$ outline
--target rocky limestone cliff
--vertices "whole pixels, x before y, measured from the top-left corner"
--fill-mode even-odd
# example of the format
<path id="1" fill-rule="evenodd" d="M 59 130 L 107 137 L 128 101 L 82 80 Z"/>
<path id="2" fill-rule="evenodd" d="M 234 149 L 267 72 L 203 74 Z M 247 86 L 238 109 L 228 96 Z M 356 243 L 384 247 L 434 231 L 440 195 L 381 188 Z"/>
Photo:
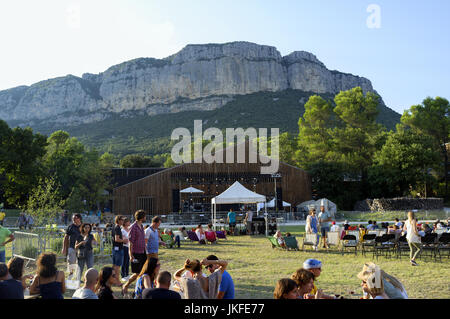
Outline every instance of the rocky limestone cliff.
<path id="1" fill-rule="evenodd" d="M 362 87 L 364 92 L 373 91 L 371 83 L 368 79 L 336 71 L 331 71 L 311 53 L 300 51 L 294 52 L 284 57 L 274 47 L 246 42 L 235 42 L 222 44 L 188 45 L 179 52 L 164 59 L 139 58 L 116 65 L 99 74 L 84 74 L 81 78 L 71 75 L 39 82 L 29 87 L 23 86 L 7 90 L 0 91 L 0 118 L 7 120 L 18 120 L 28 123 L 34 119 L 38 119 L 70 124 L 94 122 L 104 118 L 110 112 L 119 113 L 136 110 L 141 110 L 150 115 L 188 110 L 210 110 L 223 106 L 235 96 L 264 91 L 281 91 L 289 88 L 317 93 L 335 93 L 358 86 Z"/>

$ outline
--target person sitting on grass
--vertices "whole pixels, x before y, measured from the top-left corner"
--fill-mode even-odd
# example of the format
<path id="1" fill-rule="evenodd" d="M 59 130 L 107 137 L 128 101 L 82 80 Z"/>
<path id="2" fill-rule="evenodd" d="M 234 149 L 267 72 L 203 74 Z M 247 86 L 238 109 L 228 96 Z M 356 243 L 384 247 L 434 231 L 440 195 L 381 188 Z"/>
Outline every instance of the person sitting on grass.
<path id="1" fill-rule="evenodd" d="M 160 264 L 158 258 L 150 257 L 145 263 L 138 277 L 135 288 L 135 294 L 134 299 L 142 299 L 142 293 L 144 289 L 148 288 L 150 289 L 155 288 L 155 281 L 160 269 Z"/>
<path id="2" fill-rule="evenodd" d="M 111 287 L 115 285 L 120 286 L 121 285 L 119 277 L 121 275 L 115 269 L 111 267 L 106 266 L 101 269 L 96 286 L 95 287 L 95 292 L 100 300 L 106 300 L 117 299 L 113 294 Z"/>
<path id="3" fill-rule="evenodd" d="M 63 271 L 59 271 L 56 267 L 56 254 L 46 252 L 48 253 L 42 253 L 38 258 L 36 262 L 37 266 L 37 273 L 30 287 L 30 295 L 39 294 L 44 299 L 64 299 L 63 295 L 66 291 L 65 282 L 65 275 Z"/>
<path id="4" fill-rule="evenodd" d="M 182 228 L 179 228 L 180 233 L 181 232 L 183 237 L 185 238 L 183 239 L 187 239 L 188 238 L 188 234 L 185 227 L 180 227 Z"/>
<path id="5" fill-rule="evenodd" d="M 7 267 L 8 265 L 8 271 L 12 278 L 22 283 L 23 289 L 25 290 L 28 286 L 26 282 L 27 279 L 33 279 L 33 275 L 23 275 L 24 265 L 25 261 L 23 258 L 17 257 L 12 257 L 8 262 Z"/>
<path id="6" fill-rule="evenodd" d="M 315 295 L 318 291 L 318 289 L 315 283 L 317 279 L 321 274 L 322 266 L 322 262 L 316 259 L 307 259 L 303 264 L 303 269 L 307 270 L 314 274 L 314 278 L 313 287 L 310 293 L 311 295 Z M 336 297 L 334 296 L 327 295 L 323 293 L 322 294 L 321 299 L 336 299 Z"/>
<path id="7" fill-rule="evenodd" d="M 278 281 L 273 294 L 274 295 L 274 299 L 298 299 L 299 297 L 299 292 L 297 284 L 294 280 L 287 278 L 283 278 Z"/>
<path id="8" fill-rule="evenodd" d="M 14 279 L 9 272 L 6 264 L 0 262 L 0 300 L 5 299 L 24 299 L 24 295 L 22 283 L 19 281 Z"/>
<path id="9" fill-rule="evenodd" d="M 295 281 L 298 287 L 298 292 L 299 296 L 298 299 L 321 299 L 322 295 L 322 290 L 318 290 L 314 296 L 310 294 L 314 286 L 314 273 L 302 268 L 297 270 L 293 275 L 292 273 L 291 279 Z"/>
<path id="10" fill-rule="evenodd" d="M 98 271 L 94 268 L 89 268 L 84 275 L 84 286 L 76 290 L 72 297 L 72 299 L 98 299 L 98 296 L 94 293 L 96 283 L 97 283 L 99 275 Z"/>
<path id="11" fill-rule="evenodd" d="M 205 233 L 203 229 L 201 224 L 200 223 L 195 231 L 195 232 L 199 240 L 199 244 L 206 244 L 206 238 Z"/>
<path id="12" fill-rule="evenodd" d="M 168 271 L 164 271 L 159 273 L 156 281 L 156 288 L 150 288 L 152 289 L 146 288 L 142 293 L 142 299 L 174 299 L 176 300 L 181 299 L 181 295 L 178 293 L 169 289 L 171 281 L 172 276 Z"/>
<path id="13" fill-rule="evenodd" d="M 181 283 L 180 284 L 184 293 L 185 299 L 216 299 L 218 294 L 220 284 L 222 279 L 222 275 L 225 270 L 228 263 L 222 260 L 210 260 L 204 259 L 200 262 L 199 260 L 192 260 L 187 259 L 185 262 L 184 267 L 178 270 L 174 275 L 174 279 Z M 217 264 L 220 267 L 208 277 L 203 276 L 202 265 L 208 266 Z M 193 278 L 182 277 L 182 273 L 186 271 L 191 271 L 194 273 Z"/>
<path id="14" fill-rule="evenodd" d="M 171 237 L 172 241 L 176 244 L 179 249 L 180 247 L 180 242 L 181 240 L 179 235 L 177 235 L 175 236 L 172 230 L 166 228 L 164 231 L 164 233 L 169 235 Z"/>
<path id="15" fill-rule="evenodd" d="M 358 273 L 357 277 L 362 280 L 361 286 L 366 296 L 364 299 L 408 299 L 407 293 L 402 283 L 396 278 L 388 274 L 381 269 L 377 265 L 372 262 L 364 264 L 362 271 Z"/>
<path id="16" fill-rule="evenodd" d="M 277 240 L 278 244 L 283 248 L 286 248 L 286 245 L 284 240 L 282 236 L 282 234 L 280 230 L 278 230 L 274 235 L 274 236 Z"/>

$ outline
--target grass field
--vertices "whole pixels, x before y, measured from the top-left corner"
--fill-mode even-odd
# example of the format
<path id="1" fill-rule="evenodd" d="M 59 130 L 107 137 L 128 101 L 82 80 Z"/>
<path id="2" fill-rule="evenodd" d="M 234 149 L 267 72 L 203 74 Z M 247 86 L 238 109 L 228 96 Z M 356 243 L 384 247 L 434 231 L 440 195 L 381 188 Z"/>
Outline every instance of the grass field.
<path id="1" fill-rule="evenodd" d="M 356 276 L 365 262 L 372 261 L 372 254 L 368 254 L 364 258 L 360 252 L 357 257 L 349 252 L 343 256 L 335 252 L 291 251 L 283 251 L 279 249 L 272 249 L 268 239 L 263 236 L 228 236 L 228 240 L 222 240 L 216 245 L 200 245 L 190 242 L 182 242 L 181 248 L 168 249 L 163 247 L 160 251 L 161 269 L 169 271 L 173 274 L 176 270 L 182 267 L 186 258 L 195 258 L 200 260 L 210 254 L 214 254 L 229 262 L 228 270 L 234 280 L 236 292 L 236 298 L 246 298 L 263 299 L 272 298 L 273 290 L 277 280 L 284 277 L 289 277 L 297 269 L 301 267 L 304 260 L 308 258 L 317 258 L 323 262 L 323 271 L 317 282 L 318 287 L 323 289 L 327 293 L 341 294 L 347 298 L 358 298 L 362 296 L 360 281 Z M 398 278 L 404 285 L 410 298 L 439 298 L 450 299 L 450 260 L 446 256 L 442 258 L 442 262 L 432 260 L 428 257 L 418 259 L 419 267 L 410 266 L 408 257 L 404 256 L 400 259 L 381 257 L 373 261 L 388 273 Z M 304 226 L 284 226 L 281 231 L 289 232 L 298 237 L 304 232 Z M 100 268 L 111 263 L 108 257 L 96 262 L 96 268 Z M 65 297 L 70 298 L 74 291 L 68 290 Z M 114 288 L 116 295 L 120 297 L 119 288 Z M 61 263 L 59 269 L 64 270 L 65 264 Z M 301 239 L 297 240 L 301 247 Z M 349 294 L 352 290 L 356 294 Z"/>

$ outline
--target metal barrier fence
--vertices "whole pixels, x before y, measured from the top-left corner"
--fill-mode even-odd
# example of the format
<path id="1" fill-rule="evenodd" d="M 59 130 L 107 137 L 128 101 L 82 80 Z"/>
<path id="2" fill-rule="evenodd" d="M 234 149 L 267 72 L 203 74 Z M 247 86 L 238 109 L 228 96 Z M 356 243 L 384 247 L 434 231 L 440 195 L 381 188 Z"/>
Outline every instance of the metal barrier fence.
<path id="1" fill-rule="evenodd" d="M 40 254 L 44 252 L 52 252 L 56 254 L 60 260 L 66 258 L 61 253 L 63 247 L 64 233 L 54 229 L 50 230 L 46 229 L 45 232 L 35 233 L 30 233 L 18 231 L 14 232 L 15 239 L 12 243 L 12 256 L 22 257 L 23 258 L 34 262 Z M 105 231 L 101 232 L 94 232 L 92 233 L 98 245 L 93 246 L 94 257 L 109 257 L 112 253 L 112 231 Z"/>
<path id="2" fill-rule="evenodd" d="M 39 255 L 42 251 L 42 242 L 41 238 L 38 234 L 21 232 L 16 231 L 14 234 L 15 239 L 12 243 L 12 256 L 22 257 L 22 258 L 30 260 L 35 261 Z"/>

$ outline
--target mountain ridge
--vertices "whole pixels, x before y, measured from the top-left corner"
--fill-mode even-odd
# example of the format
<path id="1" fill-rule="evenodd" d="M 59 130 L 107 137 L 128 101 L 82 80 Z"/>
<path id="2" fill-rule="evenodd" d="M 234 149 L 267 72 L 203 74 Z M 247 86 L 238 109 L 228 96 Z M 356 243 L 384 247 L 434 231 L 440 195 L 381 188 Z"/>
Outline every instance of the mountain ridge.
<path id="1" fill-rule="evenodd" d="M 65 124 L 70 125 L 95 122 L 113 113 L 120 113 L 132 110 L 144 110 L 150 115 L 179 112 L 186 110 L 209 110 L 222 107 L 234 96 L 269 91 L 277 92 L 292 89 L 308 92 L 336 94 L 340 91 L 359 86 L 366 92 L 371 91 L 375 92 L 369 79 L 348 73 L 328 69 L 314 54 L 304 51 L 295 51 L 283 57 L 274 46 L 263 45 L 242 41 L 225 43 L 189 44 L 178 52 L 163 59 L 141 57 L 117 64 L 97 74 L 85 73 L 80 77 L 68 75 L 38 82 L 29 86 L 22 86 L 0 91 L 0 117 L 8 121 L 17 121 L 23 126 L 38 120 L 64 122 L 62 115 L 72 112 L 74 116 L 79 113 L 93 113 L 82 117 L 78 116 L 79 120 L 74 123 L 68 119 Z M 186 104 L 179 103 L 179 99 L 186 99 Z M 202 103 L 194 104 L 197 99 L 203 99 Z M 223 100 L 216 96 L 228 96 Z"/>

